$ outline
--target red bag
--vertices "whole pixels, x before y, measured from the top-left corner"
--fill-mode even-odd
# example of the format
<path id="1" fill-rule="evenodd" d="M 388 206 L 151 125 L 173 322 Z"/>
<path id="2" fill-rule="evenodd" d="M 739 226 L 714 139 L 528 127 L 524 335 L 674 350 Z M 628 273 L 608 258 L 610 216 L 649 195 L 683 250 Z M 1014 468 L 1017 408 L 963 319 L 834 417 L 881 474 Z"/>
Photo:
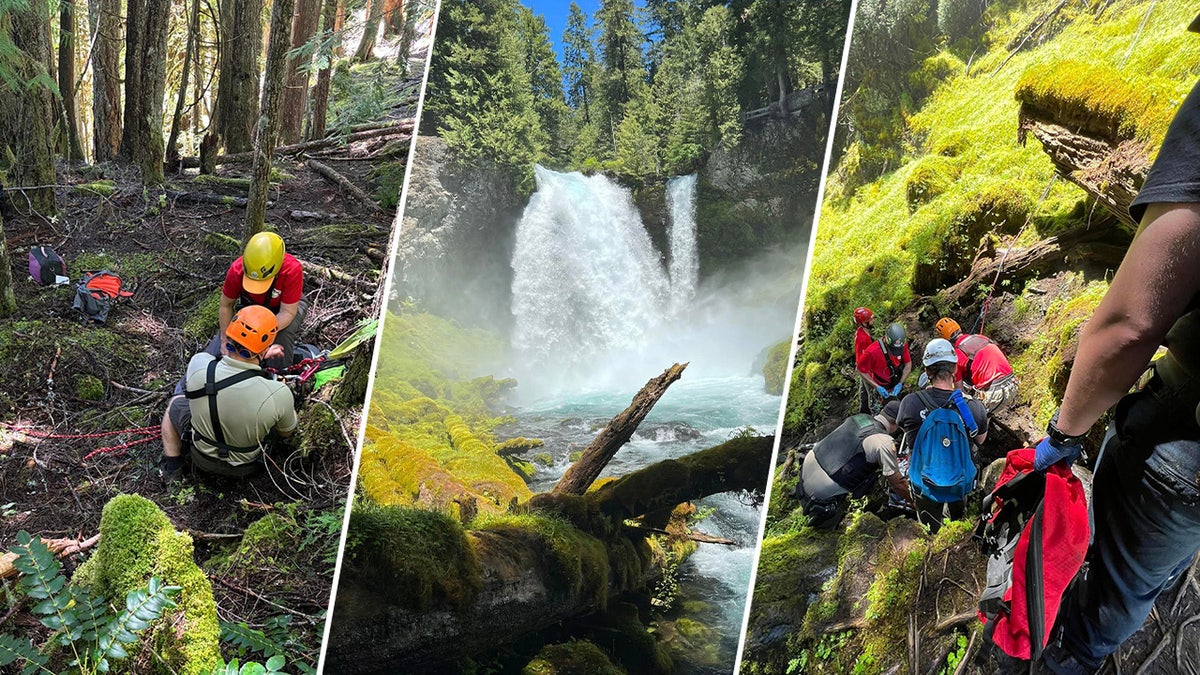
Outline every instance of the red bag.
<path id="1" fill-rule="evenodd" d="M 976 533 L 988 558 L 988 586 L 980 603 L 979 615 L 994 644 L 1010 656 L 1022 659 L 1038 659 L 1048 640 L 1064 592 L 1083 564 L 1090 538 L 1088 509 L 1083 486 L 1068 466 L 1059 463 L 1052 466 L 1042 475 L 1033 470 L 1034 448 L 1010 451 L 997 486 L 985 501 L 982 521 Z"/>

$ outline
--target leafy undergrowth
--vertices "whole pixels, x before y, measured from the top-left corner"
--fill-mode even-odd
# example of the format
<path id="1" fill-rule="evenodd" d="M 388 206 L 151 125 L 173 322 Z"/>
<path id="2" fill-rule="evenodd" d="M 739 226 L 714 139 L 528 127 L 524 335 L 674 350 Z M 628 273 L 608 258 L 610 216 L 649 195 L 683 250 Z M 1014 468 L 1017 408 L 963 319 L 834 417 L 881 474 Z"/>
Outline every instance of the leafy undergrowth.
<path id="1" fill-rule="evenodd" d="M 211 626 L 212 638 L 220 637 L 220 658 L 264 661 L 273 654 L 285 657 L 289 673 L 316 667 L 353 457 L 348 442 L 361 418 L 361 401 L 327 409 L 333 385 L 316 393 L 303 388 L 301 442 L 280 452 L 269 470 L 244 481 L 187 473 L 178 484 L 162 485 L 157 470 L 162 445 L 155 437 L 126 434 L 94 438 L 43 439 L 20 430 L 54 434 L 100 433 L 160 424 L 167 399 L 191 355 L 201 350 L 217 330 L 216 294 L 228 265 L 239 253 L 245 212 L 229 199 L 244 196 L 248 164 L 220 165 L 216 181 L 187 172 L 169 177 L 166 194 L 142 188 L 139 178 L 120 164 L 60 168 L 57 218 L 30 217 L 19 195 L 5 205 L 4 221 L 18 300 L 18 313 L 0 323 L 0 421 L 5 422 L 0 437 L 0 549 L 12 546 L 20 529 L 43 536 L 91 536 L 100 527 L 103 508 L 117 493 L 139 494 L 156 504 L 174 529 L 191 535 L 194 559 L 211 583 L 221 622 Z M 376 286 L 391 224 L 390 217 L 367 210 L 297 160 L 278 158 L 266 224 L 284 237 L 289 251 L 302 261 L 349 273 L 349 281 L 306 273 L 305 295 L 312 303 L 300 341 L 332 349 L 375 309 L 362 289 Z M 89 270 L 108 269 L 119 273 L 133 296 L 117 303 L 105 324 L 89 325 L 71 307 L 74 286 L 41 288 L 27 278 L 25 255 L 31 245 L 50 245 L 63 256 L 73 281 Z M 387 159 L 362 161 L 374 139 L 330 150 L 321 158 L 370 192 L 372 168 Z M 6 594 L 0 608 L 7 626 L 38 640 L 49 634 L 15 594 Z M 388 98 L 379 119 L 344 118 L 347 124 L 411 116 L 415 101 L 412 80 L 389 83 L 400 94 Z M 146 437 L 154 440 L 83 459 L 93 450 Z M 193 204 L 184 194 L 216 195 L 218 203 Z M 63 561 L 69 573 L 89 556 L 85 552 Z M 164 578 L 163 583 L 183 585 L 180 579 Z"/>
<path id="2" fill-rule="evenodd" d="M 985 16 L 990 26 L 970 67 L 949 50 L 936 54 L 920 68 L 947 74 L 918 111 L 904 120 L 901 165 L 858 188 L 859 144 L 851 142 L 828 182 L 804 308 L 804 347 L 798 356 L 785 419 L 785 434 L 798 437 L 843 410 L 834 402 L 850 399 L 855 383 L 832 375 L 829 368 L 852 364 L 853 307 L 871 306 L 882 324 L 903 313 L 918 296 L 931 294 L 963 278 L 982 241 L 991 245 L 1028 244 L 1052 234 L 1087 224 L 1094 208 L 1082 191 L 1063 180 L 1053 185 L 1039 203 L 1055 170 L 1037 142 L 1017 144 L 1018 86 L 1024 97 L 1087 108 L 1089 116 L 1112 120 L 1115 127 L 1156 147 L 1165 131 L 1165 124 L 1195 81 L 1194 36 L 1184 30 L 1195 11 L 1179 3 L 1157 6 L 1139 37 L 1134 37 L 1150 3 L 1146 0 L 1110 5 L 1100 14 L 1073 5 L 1060 15 L 1061 31 L 1008 57 L 1010 48 L 1046 8 L 1043 4 L 995 3 Z M 1023 390 L 1023 399 L 1039 411 L 1047 406 L 1042 387 Z M 959 315 L 974 316 L 988 287 L 968 300 L 974 308 Z M 1010 300 L 1022 293 L 1001 281 L 998 292 Z M 929 327 L 909 325 L 910 333 Z"/>

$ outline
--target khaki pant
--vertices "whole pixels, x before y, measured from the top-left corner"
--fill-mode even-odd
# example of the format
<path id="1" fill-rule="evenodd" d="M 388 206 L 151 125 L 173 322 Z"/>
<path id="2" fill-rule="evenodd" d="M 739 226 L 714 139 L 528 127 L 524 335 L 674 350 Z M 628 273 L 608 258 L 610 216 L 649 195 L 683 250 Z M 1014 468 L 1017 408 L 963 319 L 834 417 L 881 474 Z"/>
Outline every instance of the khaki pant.
<path id="1" fill-rule="evenodd" d="M 985 405 L 989 416 L 1008 406 L 1016 399 L 1018 385 L 1015 376 L 1009 375 L 998 378 L 983 389 L 972 388 L 971 395 Z"/>

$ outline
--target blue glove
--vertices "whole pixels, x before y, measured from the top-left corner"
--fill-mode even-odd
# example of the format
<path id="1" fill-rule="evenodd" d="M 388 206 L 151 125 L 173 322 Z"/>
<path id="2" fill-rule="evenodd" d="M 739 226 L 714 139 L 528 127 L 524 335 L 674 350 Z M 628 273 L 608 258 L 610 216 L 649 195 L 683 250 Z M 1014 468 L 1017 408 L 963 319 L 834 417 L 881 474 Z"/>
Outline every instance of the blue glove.
<path id="1" fill-rule="evenodd" d="M 890 393 L 890 397 L 898 397 L 903 383 L 897 383 Z"/>
<path id="2" fill-rule="evenodd" d="M 885 387 L 881 386 L 877 386 L 877 391 L 881 397 L 885 399 L 889 397 L 889 392 Z"/>
<path id="3" fill-rule="evenodd" d="M 977 436 L 978 428 L 974 416 L 960 390 L 956 389 L 950 395 L 949 400 L 954 403 L 971 437 Z"/>
<path id="4" fill-rule="evenodd" d="M 1038 471 L 1044 471 L 1057 462 L 1065 460 L 1070 464 L 1081 454 L 1082 444 L 1077 442 L 1071 443 L 1058 443 L 1048 437 L 1044 437 L 1037 445 L 1035 449 L 1034 469 Z"/>

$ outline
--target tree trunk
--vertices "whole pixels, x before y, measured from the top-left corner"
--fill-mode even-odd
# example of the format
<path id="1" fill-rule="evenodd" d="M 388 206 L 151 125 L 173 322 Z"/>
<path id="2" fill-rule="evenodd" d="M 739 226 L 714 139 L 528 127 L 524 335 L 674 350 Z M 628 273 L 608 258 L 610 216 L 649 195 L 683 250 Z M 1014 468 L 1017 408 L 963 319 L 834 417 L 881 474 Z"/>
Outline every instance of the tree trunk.
<path id="1" fill-rule="evenodd" d="M 368 0 L 366 19 L 363 35 L 353 58 L 354 62 L 364 62 L 373 58 L 373 51 L 378 35 L 378 28 L 382 14 L 384 0 Z"/>
<path id="2" fill-rule="evenodd" d="M 0 218 L 0 316 L 8 316 L 14 313 L 17 308 L 13 286 L 11 258 L 8 251 L 2 218 Z"/>
<path id="3" fill-rule="evenodd" d="M 127 54 L 127 83 L 136 77 L 136 87 L 126 89 L 126 129 L 123 141 L 128 158 L 141 169 L 144 184 L 157 185 L 164 181 L 163 162 L 164 158 L 163 125 L 163 99 L 165 86 L 167 38 L 171 0 L 130 0 L 130 19 L 127 26 L 128 35 L 137 37 L 134 48 L 139 52 L 132 57 L 133 67 L 137 69 L 136 75 L 128 70 L 132 58 Z M 135 2 L 139 5 L 140 13 L 133 12 Z"/>
<path id="4" fill-rule="evenodd" d="M 180 127 L 180 120 L 188 89 L 191 61 L 198 58 L 196 44 L 199 39 L 199 0 L 192 0 L 192 7 L 189 22 L 184 61 L 181 73 L 181 82 L 178 94 L 165 154 L 168 164 L 178 165 L 179 154 L 177 144 Z M 198 116 L 198 110 L 194 110 L 193 114 Z"/>
<path id="5" fill-rule="evenodd" d="M 75 10 L 74 0 L 60 0 L 60 28 L 58 62 L 58 86 L 61 96 L 64 124 L 67 140 L 67 162 L 83 162 L 84 156 L 80 143 L 74 87 L 75 83 Z"/>
<path id="6" fill-rule="evenodd" d="M 383 32 L 384 36 L 392 35 L 401 33 L 404 28 L 404 0 L 382 0 L 382 14 Z"/>
<path id="7" fill-rule="evenodd" d="M 6 193 L 8 201 L 21 212 L 32 210 L 47 216 L 56 212 L 54 189 L 46 186 L 55 184 L 53 124 L 55 107 L 52 90 L 37 78 L 47 78 L 46 65 L 51 51 L 49 29 L 49 10 L 47 0 L 31 0 L 24 9 L 10 8 L 6 17 L 0 17 L 0 29 L 7 32 L 15 49 L 5 60 L 13 80 L 13 85 L 0 83 L 0 161 L 4 185 L 9 188 L 24 187 L 33 189 L 11 190 Z"/>
<path id="8" fill-rule="evenodd" d="M 1023 144 L 1029 132 L 1039 140 L 1060 174 L 1094 197 L 1129 228 L 1136 230 L 1138 224 L 1129 212 L 1129 206 L 1143 184 L 1151 165 L 1149 145 L 1141 141 L 1121 138 L 1111 130 L 1083 119 L 1061 119 L 1054 112 L 1042 110 L 1028 103 L 1022 103 L 1019 114 L 1018 140 Z"/>
<path id="9" fill-rule="evenodd" d="M 553 489 L 553 494 L 571 494 L 580 495 L 585 493 L 619 449 L 627 443 L 637 428 L 670 385 L 680 378 L 687 364 L 674 364 L 660 375 L 650 380 L 637 394 L 627 408 L 611 420 L 583 452 L 579 460 L 569 467 Z"/>
<path id="10" fill-rule="evenodd" d="M 316 84 L 313 90 L 312 120 L 309 129 L 308 136 L 309 140 L 322 138 L 326 134 L 329 94 L 334 56 L 340 45 L 340 38 L 328 57 L 326 66 L 319 71 Z M 335 34 L 338 19 L 337 13 L 341 0 L 325 0 L 323 8 L 322 28 L 325 41 Z"/>
<path id="11" fill-rule="evenodd" d="M 138 112 L 139 100 L 142 96 L 142 86 L 144 50 L 144 23 L 143 18 L 147 10 L 147 3 L 152 0 L 127 0 L 126 11 L 126 25 L 123 130 L 119 155 L 132 160 L 135 155 L 135 147 L 141 139 L 140 128 L 143 121 Z"/>
<path id="12" fill-rule="evenodd" d="M 245 235 L 246 240 L 263 229 L 270 183 L 269 176 L 280 125 L 279 116 L 284 86 L 284 71 L 294 4 L 294 0 L 275 0 L 271 14 L 271 24 L 265 69 L 264 88 L 261 107 L 259 113 L 250 190 L 248 195 Z"/>
<path id="13" fill-rule="evenodd" d="M 221 62 L 214 127 L 230 153 L 247 152 L 252 151 L 256 114 L 259 107 L 259 79 L 258 58 L 262 50 L 262 0 L 221 0 L 222 38 Z"/>
<path id="14" fill-rule="evenodd" d="M 334 33 L 339 34 L 344 30 L 347 13 L 345 4 L 345 0 L 337 0 L 335 19 L 333 26 Z M 344 41 L 339 38 L 334 47 L 334 55 L 339 58 L 344 56 Z"/>
<path id="15" fill-rule="evenodd" d="M 651 556 L 643 533 L 622 526 L 621 519 L 712 494 L 744 490 L 763 490 L 767 482 L 774 439 L 769 437 L 739 438 L 680 459 L 660 462 L 625 476 L 586 496 L 545 494 L 534 497 L 529 509 L 561 515 L 599 513 L 606 517 L 607 534 L 574 528 L 570 535 L 556 532 L 553 544 L 538 530 L 504 526 L 466 531 L 460 550 L 453 541 L 443 541 L 432 555 L 454 550 L 475 558 L 461 563 L 452 556 L 423 562 L 451 576 L 458 589 L 478 584 L 474 593 L 456 603 L 435 591 L 427 594 L 422 608 L 421 588 L 412 582 L 413 567 L 391 569 L 385 561 L 369 559 L 360 552 L 347 553 L 332 622 L 327 665 L 331 672 L 352 673 L 378 672 L 400 663 L 412 672 L 443 672 L 440 668 L 467 655 L 482 653 L 568 619 L 589 615 L 623 594 L 640 590 L 661 574 L 660 561 Z M 559 546 L 571 547 L 578 582 L 564 582 Z M 455 571 L 473 568 L 475 578 L 459 578 Z M 395 541 L 411 533 L 375 533 Z"/>
<path id="16" fill-rule="evenodd" d="M 94 162 L 104 162 L 113 159 L 120 150 L 122 131 L 122 119 L 120 53 L 122 22 L 120 0 L 88 0 L 91 36 L 93 40 L 92 59 L 93 83 L 93 128 Z"/>
<path id="17" fill-rule="evenodd" d="M 308 69 L 311 62 L 311 52 L 305 52 L 305 55 L 288 59 L 285 68 L 285 89 L 282 100 L 280 142 L 285 143 L 294 143 L 301 139 L 308 94 L 308 86 L 311 74 Z M 322 0 L 297 0 L 295 12 L 291 27 L 291 49 L 294 50 L 306 44 L 312 37 L 316 31 L 321 14 Z"/>

